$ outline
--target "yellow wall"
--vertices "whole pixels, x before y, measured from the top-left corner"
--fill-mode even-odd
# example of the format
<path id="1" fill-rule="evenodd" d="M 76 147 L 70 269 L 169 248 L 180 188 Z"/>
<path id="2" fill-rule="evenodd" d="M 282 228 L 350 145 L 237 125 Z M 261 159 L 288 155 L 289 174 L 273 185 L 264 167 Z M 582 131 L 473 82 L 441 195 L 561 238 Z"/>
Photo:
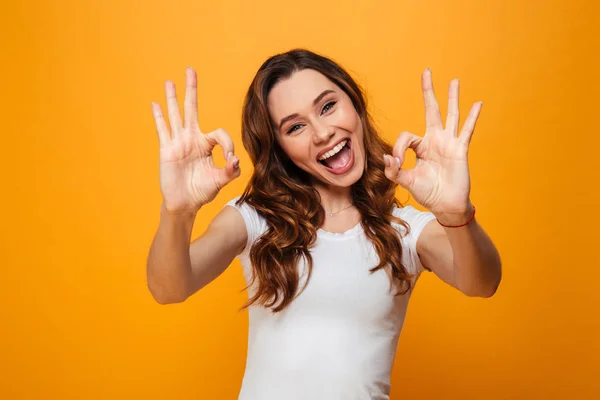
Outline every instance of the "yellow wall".
<path id="1" fill-rule="evenodd" d="M 234 136 L 244 174 L 202 211 L 193 235 L 198 236 L 225 202 L 240 192 L 252 169 L 240 142 L 240 105 L 254 72 L 266 57 L 299 45 L 327 54 L 345 65 L 366 88 L 376 120 L 390 142 L 402 129 L 422 134 L 424 123 L 419 74 L 430 66 L 444 111 L 449 80 L 461 77 L 461 112 L 465 115 L 473 101 L 485 102 L 471 148 L 473 196 L 479 219 L 497 243 L 504 259 L 504 280 L 496 296 L 490 300 L 469 299 L 426 274 L 412 299 L 393 374 L 392 399 L 460 399 L 599 398 L 600 340 L 598 234 L 600 204 L 598 148 L 600 8 L 594 1 L 441 1 L 262 1 L 36 2 L 28 0 L 5 5 L 0 22 L 2 50 L 2 272 L 0 279 L 0 398 L 13 399 L 235 399 L 245 366 L 247 314 L 236 312 L 245 300 L 244 283 L 237 260 L 217 281 L 182 305 L 160 306 L 154 303 L 145 284 L 145 259 L 159 218 L 158 145 L 150 103 L 157 100 L 164 106 L 163 83 L 170 78 L 182 89 L 187 65 L 196 67 L 199 77 L 201 127 L 208 131 L 222 126 Z"/>

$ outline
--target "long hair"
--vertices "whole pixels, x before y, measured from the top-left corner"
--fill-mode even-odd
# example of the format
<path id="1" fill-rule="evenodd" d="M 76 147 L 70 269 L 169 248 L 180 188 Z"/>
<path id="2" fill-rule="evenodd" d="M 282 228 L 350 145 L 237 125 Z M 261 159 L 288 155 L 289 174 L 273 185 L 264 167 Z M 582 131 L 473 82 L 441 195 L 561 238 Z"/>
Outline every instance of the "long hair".
<path id="1" fill-rule="evenodd" d="M 390 223 L 395 222 L 405 227 L 408 233 L 409 225 L 392 215 L 393 205 L 402 206 L 395 196 L 396 184 L 385 177 L 383 155 L 392 153 L 392 147 L 380 137 L 367 110 L 367 105 L 362 90 L 347 72 L 331 59 L 304 49 L 295 49 L 271 57 L 260 67 L 245 97 L 242 115 L 242 140 L 254 166 L 254 171 L 243 193 L 237 203 L 245 202 L 254 208 L 267 221 L 268 229 L 251 247 L 252 278 L 246 289 L 258 281 L 257 289 L 242 309 L 256 303 L 278 312 L 286 308 L 299 293 L 300 273 L 298 263 L 304 258 L 308 267 L 307 285 L 312 271 L 313 261 L 309 250 L 317 238 L 317 230 L 324 224 L 325 212 L 321 205 L 319 193 L 311 185 L 310 176 L 291 161 L 279 145 L 275 135 L 275 130 L 267 105 L 268 95 L 276 83 L 290 77 L 296 71 L 311 69 L 321 73 L 349 96 L 362 122 L 366 157 L 364 173 L 352 187 L 352 201 L 361 216 L 361 224 L 368 239 L 372 242 L 379 257 L 379 264 L 369 271 L 374 272 L 387 266 L 391 282 L 402 287 L 397 295 L 403 294 L 410 290 L 412 276 L 402 264 L 402 249 L 398 232 Z"/>

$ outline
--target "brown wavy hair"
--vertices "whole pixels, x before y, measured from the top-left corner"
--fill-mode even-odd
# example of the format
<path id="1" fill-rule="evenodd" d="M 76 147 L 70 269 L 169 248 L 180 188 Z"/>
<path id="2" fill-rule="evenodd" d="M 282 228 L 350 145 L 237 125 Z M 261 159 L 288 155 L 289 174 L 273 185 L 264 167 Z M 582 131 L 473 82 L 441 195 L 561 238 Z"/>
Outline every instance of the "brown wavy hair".
<path id="1" fill-rule="evenodd" d="M 299 293 L 300 278 L 298 264 L 303 257 L 308 265 L 307 285 L 312 271 L 313 261 L 309 250 L 317 238 L 317 230 L 324 224 L 325 212 L 321 205 L 319 192 L 312 187 L 309 174 L 298 167 L 289 159 L 276 140 L 274 125 L 267 106 L 267 98 L 275 84 L 290 77 L 296 71 L 311 69 L 321 73 L 345 92 L 350 98 L 362 121 L 366 157 L 364 173 L 351 189 L 353 203 L 361 215 L 361 224 L 367 237 L 373 244 L 379 257 L 379 264 L 369 271 L 374 272 L 385 267 L 391 282 L 401 287 L 397 295 L 403 294 L 410 290 L 413 276 L 408 273 L 401 260 L 402 248 L 398 232 L 390 223 L 395 222 L 409 229 L 406 223 L 392 215 L 393 205 L 402 206 L 395 196 L 397 184 L 389 180 L 384 174 L 383 154 L 392 154 L 392 147 L 380 137 L 367 110 L 367 105 L 361 88 L 342 67 L 330 59 L 305 49 L 295 49 L 270 57 L 261 66 L 251 84 L 245 98 L 242 115 L 242 140 L 254 166 L 254 171 L 237 204 L 245 202 L 254 208 L 267 221 L 268 229 L 251 247 L 252 278 L 246 289 L 258 279 L 258 287 L 242 309 L 256 303 L 278 312 L 286 308 Z"/>

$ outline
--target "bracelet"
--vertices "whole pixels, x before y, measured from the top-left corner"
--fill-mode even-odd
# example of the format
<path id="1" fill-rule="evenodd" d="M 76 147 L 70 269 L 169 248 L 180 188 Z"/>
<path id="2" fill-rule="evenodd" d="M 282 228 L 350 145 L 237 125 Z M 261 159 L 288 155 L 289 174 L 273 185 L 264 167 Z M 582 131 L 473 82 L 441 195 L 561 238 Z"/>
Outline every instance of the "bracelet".
<path id="1" fill-rule="evenodd" d="M 450 225 L 445 225 L 439 221 L 440 220 L 436 218 L 439 224 L 447 228 L 457 228 L 465 226 L 471 223 L 473 220 L 475 216 L 476 210 L 475 206 L 473 206 L 473 213 L 469 220 L 466 223 L 459 225 L 454 226 Z"/>

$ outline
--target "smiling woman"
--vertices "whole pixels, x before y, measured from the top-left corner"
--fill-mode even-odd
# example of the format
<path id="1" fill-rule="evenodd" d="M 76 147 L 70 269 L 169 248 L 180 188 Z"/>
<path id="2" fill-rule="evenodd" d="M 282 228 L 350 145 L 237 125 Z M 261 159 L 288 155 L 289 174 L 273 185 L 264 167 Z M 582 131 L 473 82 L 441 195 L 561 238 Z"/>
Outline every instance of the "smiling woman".
<path id="1" fill-rule="evenodd" d="M 174 86 L 168 81 L 166 86 L 170 133 L 157 103 L 153 107 L 160 142 L 162 206 L 161 221 L 148 257 L 148 285 L 155 299 L 162 304 L 183 301 L 218 277 L 237 256 L 241 260 L 249 292 L 248 307 L 250 324 L 247 363 L 239 399 L 389 399 L 390 374 L 410 295 L 419 275 L 427 269 L 468 296 L 489 297 L 496 291 L 502 274 L 497 249 L 474 218 L 474 208 L 469 199 L 470 183 L 466 152 L 482 104 L 476 102 L 458 135 L 458 80 L 451 82 L 447 124 L 442 124 L 429 70 L 423 73 L 422 84 L 426 110 L 427 130 L 424 138 L 404 131 L 393 147 L 382 139 L 374 128 L 360 88 L 347 72 L 332 60 L 307 50 L 297 49 L 270 57 L 259 69 L 245 97 L 242 119 L 242 140 L 255 168 L 242 195 L 230 200 L 200 237 L 189 243 L 193 223 L 202 206 L 213 200 L 221 188 L 240 175 L 239 159 L 234 155 L 233 142 L 224 130 L 202 133 L 197 121 L 195 71 L 188 69 L 184 123 L 179 114 Z M 428 212 L 401 205 L 394 195 L 398 185 L 403 185 Z M 227 161 L 225 168 L 215 168 L 211 150 L 220 143 Z M 404 154 L 410 147 L 419 158 L 413 170 L 401 170 Z"/>
<path id="2" fill-rule="evenodd" d="M 346 174 L 355 166 L 355 160 L 357 167 L 346 177 L 346 182 L 351 184 L 357 181 L 363 173 L 364 155 L 363 130 L 360 117 L 349 96 L 324 75 L 312 69 L 305 69 L 295 73 L 287 79 L 280 82 L 273 87 L 268 98 L 268 107 L 274 120 L 279 120 L 281 115 L 287 115 L 292 109 L 297 111 L 281 119 L 279 127 L 275 133 L 277 140 L 283 151 L 295 165 L 307 172 L 313 179 L 313 186 L 334 183 L 339 185 L 341 176 L 330 176 Z M 352 138 L 358 146 L 351 148 Z M 341 151 L 345 146 L 347 151 Z"/>

